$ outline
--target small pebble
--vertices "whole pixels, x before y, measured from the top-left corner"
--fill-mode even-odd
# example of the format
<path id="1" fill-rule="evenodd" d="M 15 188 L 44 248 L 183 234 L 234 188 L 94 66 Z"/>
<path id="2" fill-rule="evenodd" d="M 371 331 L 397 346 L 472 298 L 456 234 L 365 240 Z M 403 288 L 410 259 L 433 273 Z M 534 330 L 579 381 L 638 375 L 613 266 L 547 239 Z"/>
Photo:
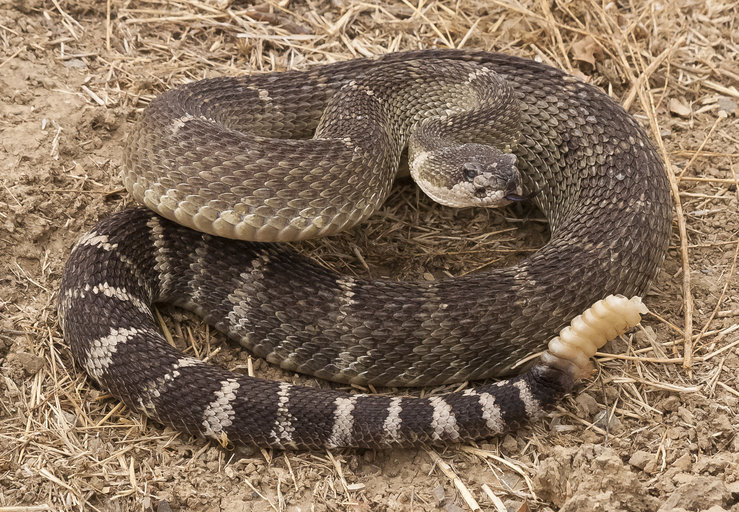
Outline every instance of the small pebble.
<path id="1" fill-rule="evenodd" d="M 62 64 L 66 67 L 78 69 L 83 69 L 87 68 L 87 66 L 85 62 L 80 59 L 73 59 L 64 60 Z"/>
<path id="2" fill-rule="evenodd" d="M 440 504 L 445 500 L 445 493 L 444 488 L 440 485 L 434 488 L 432 492 L 434 497 L 439 505 Z"/>
<path id="3" fill-rule="evenodd" d="M 644 469 L 647 464 L 654 459 L 653 455 L 647 452 L 642 450 L 638 450 L 632 454 L 629 460 L 629 464 L 640 469 Z"/>
<path id="4" fill-rule="evenodd" d="M 44 366 L 44 359 L 36 355 L 24 352 L 17 352 L 10 358 L 16 361 L 27 375 L 34 375 Z"/>
<path id="5" fill-rule="evenodd" d="M 680 117 L 687 118 L 691 116 L 692 110 L 689 105 L 682 101 L 676 98 L 672 98 L 669 102 L 669 108 L 670 112 Z"/>
<path id="6" fill-rule="evenodd" d="M 727 115 L 736 114 L 738 108 L 737 103 L 730 98 L 725 96 L 719 96 L 717 100 L 718 105 L 720 111 L 724 111 Z"/>
<path id="7" fill-rule="evenodd" d="M 590 417 L 595 414 L 601 409 L 597 401 L 590 394 L 586 393 L 582 393 L 577 396 L 575 400 L 577 404 L 579 409 L 583 412 L 586 417 Z"/>
<path id="8" fill-rule="evenodd" d="M 617 431 L 621 424 L 620 420 L 615 415 L 611 416 L 611 410 L 606 409 L 599 412 L 595 417 L 593 423 L 600 428 L 608 431 L 613 432 Z"/>

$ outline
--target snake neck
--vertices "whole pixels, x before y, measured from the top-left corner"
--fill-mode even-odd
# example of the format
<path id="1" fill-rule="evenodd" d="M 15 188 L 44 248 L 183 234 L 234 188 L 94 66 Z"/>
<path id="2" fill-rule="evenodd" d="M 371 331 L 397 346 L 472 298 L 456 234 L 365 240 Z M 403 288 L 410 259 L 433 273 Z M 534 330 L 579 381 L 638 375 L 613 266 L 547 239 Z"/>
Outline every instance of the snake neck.
<path id="1" fill-rule="evenodd" d="M 496 207 L 508 204 L 505 196 L 521 193 L 519 172 L 515 167 L 515 157 L 509 153 L 520 135 L 520 109 L 508 83 L 493 70 L 472 63 L 433 60 L 429 61 L 409 61 L 393 68 L 393 74 L 381 66 L 357 77 L 343 86 L 329 102 L 316 130 L 315 139 L 341 140 L 355 153 L 376 161 L 375 171 L 390 176 L 396 175 L 402 150 L 408 146 L 410 174 L 423 191 L 435 201 L 447 206 L 460 207 L 476 206 Z"/>

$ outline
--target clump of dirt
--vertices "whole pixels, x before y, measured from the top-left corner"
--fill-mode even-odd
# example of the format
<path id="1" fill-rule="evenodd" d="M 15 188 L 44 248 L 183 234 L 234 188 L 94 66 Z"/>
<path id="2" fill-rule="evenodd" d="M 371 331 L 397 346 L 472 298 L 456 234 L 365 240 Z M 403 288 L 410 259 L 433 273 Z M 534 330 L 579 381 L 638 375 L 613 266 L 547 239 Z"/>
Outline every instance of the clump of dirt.
<path id="1" fill-rule="evenodd" d="M 606 512 L 631 511 L 707 511 L 734 510 L 739 502 L 739 482 L 737 475 L 739 456 L 735 453 L 720 453 L 714 456 L 701 457 L 695 464 L 689 454 L 685 454 L 665 468 L 658 467 L 660 457 L 643 450 L 636 450 L 626 463 L 615 449 L 598 445 L 586 444 L 578 447 L 555 447 L 552 454 L 542 461 L 534 478 L 535 489 L 539 497 L 555 505 L 561 512 L 596 511 Z M 651 492 L 646 483 L 639 478 L 640 470 L 652 474 L 661 474 L 660 493 Z"/>
<path id="2" fill-rule="evenodd" d="M 579 447 L 555 447 L 551 456 L 543 460 L 534 478 L 535 489 L 539 497 L 554 504 L 563 512 L 591 511 L 598 512 L 615 512 L 625 510 L 637 512 L 656 510 L 659 500 L 648 493 L 645 485 L 631 469 L 628 464 L 623 462 L 616 450 L 600 445 L 587 444 Z"/>

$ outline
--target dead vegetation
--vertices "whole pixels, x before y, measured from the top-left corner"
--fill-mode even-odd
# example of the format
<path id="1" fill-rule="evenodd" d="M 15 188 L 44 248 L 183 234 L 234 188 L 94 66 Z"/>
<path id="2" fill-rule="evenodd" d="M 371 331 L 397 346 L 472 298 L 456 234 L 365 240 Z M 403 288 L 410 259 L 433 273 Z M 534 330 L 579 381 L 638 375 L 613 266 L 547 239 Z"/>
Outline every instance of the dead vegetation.
<path id="1" fill-rule="evenodd" d="M 86 3 L 64 0 L 38 0 L 0 5 L 0 269 L 0 461 L 0 511 L 79 510 L 491 510 L 676 510 L 737 510 L 739 499 L 739 381 L 739 289 L 736 278 L 739 226 L 738 160 L 739 9 L 732 0 L 659 2 L 531 1 L 270 1 L 259 4 L 228 0 L 113 0 Z M 56 292 L 63 263 L 72 244 L 96 219 L 129 203 L 117 177 L 126 126 L 155 94 L 182 82 L 212 76 L 276 71 L 393 51 L 433 47 L 477 48 L 527 56 L 558 66 L 604 89 L 642 122 L 659 146 L 672 183 L 676 212 L 673 242 L 663 270 L 645 301 L 653 312 L 641 328 L 600 354 L 597 375 L 549 418 L 519 433 L 472 446 L 387 452 L 285 453 L 254 449 L 225 450 L 152 424 L 96 390 L 74 365 L 56 322 Z M 343 236 L 302 244 L 298 248 L 339 271 L 360 275 L 431 279 L 513 262 L 545 243 L 546 231 L 537 211 L 455 211 L 434 205 L 408 183 L 400 182 L 383 210 L 364 226 Z M 196 320 L 176 312 L 165 322 L 179 347 L 238 371 L 298 382 L 327 385 L 275 370 L 228 345 Z"/>

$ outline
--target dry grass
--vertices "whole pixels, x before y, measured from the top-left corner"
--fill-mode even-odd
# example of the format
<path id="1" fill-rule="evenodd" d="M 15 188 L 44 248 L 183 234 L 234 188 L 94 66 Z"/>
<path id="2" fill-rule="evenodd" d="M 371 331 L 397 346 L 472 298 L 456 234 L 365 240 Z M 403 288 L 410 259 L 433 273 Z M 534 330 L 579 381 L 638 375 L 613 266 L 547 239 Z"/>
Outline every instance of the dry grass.
<path id="1" fill-rule="evenodd" d="M 0 403 L 0 510 L 153 510 L 161 499 L 176 509 L 231 510 L 305 510 L 427 510 L 440 506 L 503 511 L 505 506 L 545 510 L 555 502 L 534 479 L 543 458 L 555 455 L 554 445 L 577 446 L 584 442 L 613 447 L 626 462 L 636 449 L 653 454 L 653 466 L 632 467 L 650 494 L 664 500 L 672 493 L 670 465 L 685 452 L 695 459 L 725 453 L 736 458 L 739 350 L 739 290 L 735 278 L 739 241 L 738 140 L 739 10 L 732 0 L 607 3 L 591 1 L 427 1 L 419 0 L 302 2 L 274 0 L 257 5 L 228 0 L 135 0 L 98 2 L 89 7 L 67 0 L 38 1 L 0 8 L 0 73 L 20 73 L 26 61 L 49 66 L 49 81 L 39 76 L 37 88 L 73 95 L 99 123 L 77 127 L 49 121 L 49 141 L 29 163 L 18 157 L 0 188 L 0 236 L 9 277 L 0 282 L 0 353 L 5 390 Z M 638 117 L 654 138 L 667 165 L 675 202 L 675 234 L 664 270 L 646 301 L 654 313 L 635 334 L 611 345 L 611 353 L 599 354 L 598 375 L 582 392 L 592 403 L 569 399 L 547 420 L 514 437 L 443 451 L 400 451 L 396 453 L 288 453 L 243 449 L 230 453 L 200 439 L 190 439 L 153 424 L 96 390 L 74 365 L 56 324 L 55 301 L 63 254 L 94 219 L 128 202 L 115 177 L 123 126 L 157 94 L 180 83 L 210 76 L 276 71 L 401 50 L 431 47 L 475 48 L 528 56 L 564 69 L 601 87 Z M 429 279 L 508 264 L 537 249 L 545 240 L 545 227 L 536 211 L 454 211 L 435 206 L 408 183 L 400 183 L 379 215 L 349 235 L 297 245 L 317 260 L 340 271 L 360 275 Z M 165 324 L 178 346 L 236 370 L 309 384 L 314 380 L 282 373 L 225 346 L 207 328 L 176 312 Z M 13 250 L 31 229 L 13 214 L 22 211 L 47 219 L 48 233 L 29 255 Z M 95 160 L 70 152 L 69 146 L 85 147 L 106 127 L 115 135 L 93 144 Z M 701 410 L 729 419 L 733 435 L 704 415 L 705 433 L 699 424 Z M 671 424 L 676 408 L 665 404 L 677 395 L 687 411 Z M 45 208 L 45 194 L 61 204 L 51 216 Z M 37 172 L 41 188 L 23 185 Z M 4 115 L 0 130 L 16 122 Z M 684 430 L 683 441 L 673 430 Z"/>

